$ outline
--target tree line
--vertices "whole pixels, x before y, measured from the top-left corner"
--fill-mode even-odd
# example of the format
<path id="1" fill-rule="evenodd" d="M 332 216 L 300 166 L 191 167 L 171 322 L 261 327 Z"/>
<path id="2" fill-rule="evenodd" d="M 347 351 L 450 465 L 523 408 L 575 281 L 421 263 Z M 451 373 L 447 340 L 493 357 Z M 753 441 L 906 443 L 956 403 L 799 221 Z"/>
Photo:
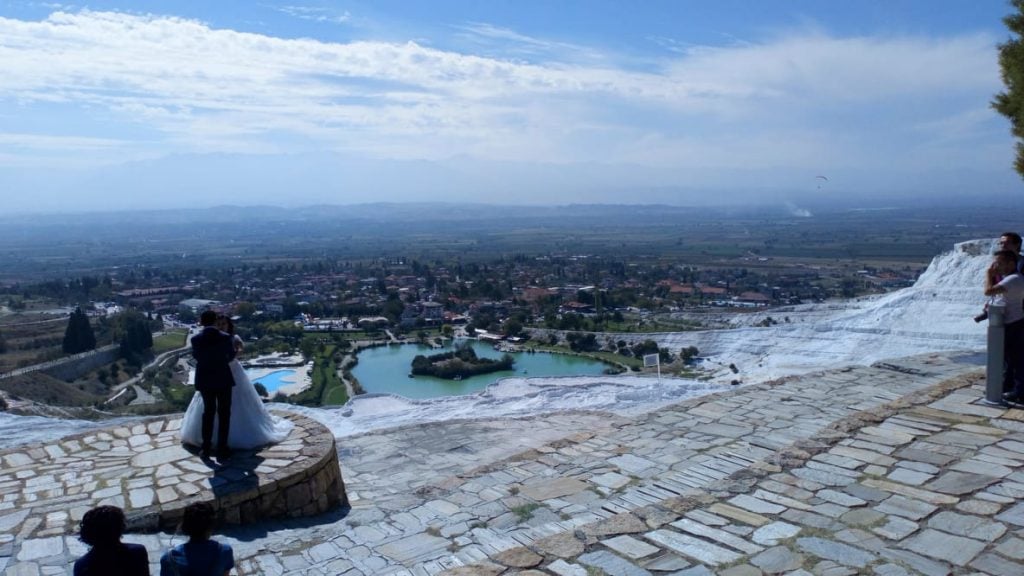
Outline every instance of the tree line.
<path id="1" fill-rule="evenodd" d="M 509 354 L 505 354 L 498 360 L 478 357 L 472 346 L 464 345 L 453 351 L 428 356 L 418 355 L 412 360 L 412 375 L 425 375 L 448 379 L 461 378 L 500 371 L 512 370 L 514 363 L 514 358 Z"/>

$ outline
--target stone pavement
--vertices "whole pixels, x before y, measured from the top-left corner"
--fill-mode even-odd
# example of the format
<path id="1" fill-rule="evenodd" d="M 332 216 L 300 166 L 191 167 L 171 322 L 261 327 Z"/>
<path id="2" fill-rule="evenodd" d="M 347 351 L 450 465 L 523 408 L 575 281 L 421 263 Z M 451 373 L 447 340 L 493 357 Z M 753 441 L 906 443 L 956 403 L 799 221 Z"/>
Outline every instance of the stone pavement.
<path id="1" fill-rule="evenodd" d="M 316 515 L 335 508 L 344 498 L 334 438 L 323 425 L 296 414 L 279 412 L 296 424 L 285 441 L 259 450 L 237 451 L 229 461 L 204 460 L 180 443 L 180 416 L 140 420 L 133 424 L 83 433 L 42 445 L 27 445 L 0 453 L 0 566 L 11 564 L 5 572 L 20 574 L 48 573 L 56 567 L 63 573 L 63 554 L 68 533 L 74 533 L 85 512 L 98 505 L 115 505 L 125 510 L 130 530 L 174 529 L 187 504 L 197 501 L 213 502 L 225 523 L 234 524 L 277 516 Z M 68 542 L 68 551 L 75 551 L 81 544 Z"/>
<path id="2" fill-rule="evenodd" d="M 716 574 L 734 576 L 765 574 L 1024 574 L 1024 504 L 1015 504 L 1024 491 L 1024 412 L 981 406 L 981 371 L 950 356 L 934 355 L 785 379 L 704 396 L 633 419 L 597 414 L 562 414 L 528 419 L 451 423 L 412 427 L 342 440 L 339 452 L 353 509 L 300 520 L 271 521 L 227 530 L 221 538 L 234 546 L 240 574 L 406 575 L 411 574 L 547 574 L 570 575 Z M 9 539 L 0 549 L 0 566 L 9 574 L 61 574 L 84 549 L 70 534 Z M 124 540 L 146 544 L 155 563 L 161 550 L 181 539 L 168 534 L 129 535 Z"/>

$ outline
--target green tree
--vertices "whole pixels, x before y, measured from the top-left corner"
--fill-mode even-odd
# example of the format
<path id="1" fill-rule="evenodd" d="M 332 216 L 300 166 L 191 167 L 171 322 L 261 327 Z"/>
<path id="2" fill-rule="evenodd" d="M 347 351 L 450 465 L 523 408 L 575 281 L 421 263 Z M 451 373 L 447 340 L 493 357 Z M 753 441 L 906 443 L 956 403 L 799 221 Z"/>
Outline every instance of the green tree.
<path id="1" fill-rule="evenodd" d="M 317 342 L 310 338 L 305 338 L 300 341 L 299 346 L 301 352 L 306 359 L 312 359 L 316 352 L 318 347 Z"/>
<path id="2" fill-rule="evenodd" d="M 392 324 L 397 323 L 401 316 L 405 306 L 400 299 L 397 293 L 391 291 L 388 295 L 387 300 L 382 307 L 382 315 L 388 318 Z"/>
<path id="3" fill-rule="evenodd" d="M 143 352 L 153 347 L 151 323 L 150 319 L 138 312 L 125 312 L 120 319 L 120 338 L 119 342 L 121 355 L 131 363 L 136 365 L 141 364 L 141 359 Z"/>
<path id="4" fill-rule="evenodd" d="M 640 357 L 646 354 L 656 353 L 658 349 L 657 343 L 649 339 L 633 345 L 632 349 L 634 356 Z"/>
<path id="5" fill-rule="evenodd" d="M 595 334 L 591 333 L 583 334 L 572 332 L 566 334 L 566 339 L 571 349 L 578 352 L 594 351 L 599 349 Z"/>
<path id="6" fill-rule="evenodd" d="M 690 346 L 685 348 L 681 349 L 679 354 L 681 359 L 685 362 L 689 362 L 699 354 L 698 348 L 694 346 Z"/>
<path id="7" fill-rule="evenodd" d="M 96 338 L 89 321 L 88 317 L 80 308 L 76 308 L 74 312 L 70 315 L 62 345 L 64 353 L 73 354 L 95 349 L 96 345 Z"/>
<path id="8" fill-rule="evenodd" d="M 252 318 L 257 310 L 255 304 L 245 301 L 237 303 L 233 312 L 245 320 Z"/>
<path id="9" fill-rule="evenodd" d="M 179 322 L 186 324 L 195 324 L 198 320 L 198 316 L 191 309 L 185 308 L 180 308 L 177 315 Z"/>
<path id="10" fill-rule="evenodd" d="M 1011 133 L 1018 140 L 1015 144 L 1016 154 L 1014 165 L 1017 172 L 1024 178 L 1024 145 L 1021 141 L 1024 137 L 1024 39 L 1024 0 L 1011 0 L 1010 3 L 1016 11 L 1002 20 L 1011 33 L 1011 38 L 999 45 L 999 61 L 1002 77 L 1006 90 L 997 94 L 991 104 L 995 110 L 1009 119 L 1011 124 Z"/>
<path id="11" fill-rule="evenodd" d="M 517 337 L 522 333 L 523 327 L 522 322 L 515 318 L 511 318 L 506 320 L 503 327 L 504 333 L 508 336 Z"/>

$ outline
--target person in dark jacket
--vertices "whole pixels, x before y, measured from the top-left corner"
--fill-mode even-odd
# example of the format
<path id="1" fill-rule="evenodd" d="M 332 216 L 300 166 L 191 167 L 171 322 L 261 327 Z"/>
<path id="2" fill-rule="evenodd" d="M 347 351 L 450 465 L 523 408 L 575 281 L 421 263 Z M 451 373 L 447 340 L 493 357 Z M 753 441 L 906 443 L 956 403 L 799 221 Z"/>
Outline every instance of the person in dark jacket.
<path id="1" fill-rule="evenodd" d="M 114 506 L 99 506 L 85 513 L 79 527 L 79 539 L 90 547 L 90 551 L 74 563 L 73 576 L 107 576 L 114 574 L 125 576 L 150 576 L 147 549 L 141 544 L 122 543 L 121 538 L 125 530 L 125 516 L 121 508 Z"/>
<path id="2" fill-rule="evenodd" d="M 189 536 L 189 540 L 165 552 L 161 558 L 160 576 L 227 576 L 234 566 L 233 550 L 230 546 L 211 539 L 215 518 L 215 513 L 212 506 L 205 502 L 197 502 L 186 507 L 180 529 L 183 534 Z"/>
<path id="3" fill-rule="evenodd" d="M 201 315 L 200 320 L 203 330 L 191 339 L 192 354 L 196 361 L 195 378 L 195 389 L 201 394 L 204 404 L 204 411 L 202 417 L 202 438 L 201 453 L 204 458 L 211 456 L 211 445 L 214 417 L 218 419 L 218 457 L 225 458 L 230 456 L 228 441 L 231 412 L 232 389 L 234 382 L 229 363 L 235 358 L 236 351 L 232 337 L 216 328 L 217 313 L 211 310 L 205 310 Z"/>

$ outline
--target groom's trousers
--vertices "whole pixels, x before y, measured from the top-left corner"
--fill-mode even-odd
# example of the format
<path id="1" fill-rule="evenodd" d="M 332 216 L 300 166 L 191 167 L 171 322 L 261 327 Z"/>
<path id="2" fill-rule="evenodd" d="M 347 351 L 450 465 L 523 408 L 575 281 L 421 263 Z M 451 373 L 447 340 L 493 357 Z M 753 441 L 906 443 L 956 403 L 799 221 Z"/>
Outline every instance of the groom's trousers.
<path id="1" fill-rule="evenodd" d="M 202 415 L 202 449 L 209 449 L 213 433 L 215 415 L 218 421 L 218 438 L 217 443 L 218 449 L 226 449 L 228 445 L 228 440 L 231 412 L 232 387 L 217 390 L 205 390 L 201 392 L 204 404 L 204 411 Z"/>

